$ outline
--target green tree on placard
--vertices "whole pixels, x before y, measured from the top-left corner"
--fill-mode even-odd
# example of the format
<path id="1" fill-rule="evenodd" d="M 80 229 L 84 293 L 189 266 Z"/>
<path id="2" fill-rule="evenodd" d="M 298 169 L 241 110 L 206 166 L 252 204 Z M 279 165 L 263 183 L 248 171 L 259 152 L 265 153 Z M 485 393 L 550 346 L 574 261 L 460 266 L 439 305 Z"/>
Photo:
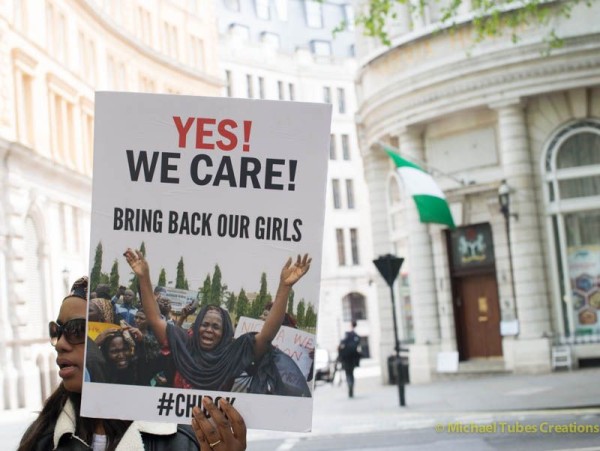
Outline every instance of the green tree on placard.
<path id="1" fill-rule="evenodd" d="M 238 296 L 236 308 L 236 317 L 239 318 L 242 316 L 248 316 L 250 304 L 249 306 L 249 300 L 246 294 L 244 289 L 242 288 Z"/>
<path id="2" fill-rule="evenodd" d="M 109 283 L 111 291 L 113 295 L 117 292 L 119 285 L 119 278 L 118 261 L 119 260 L 115 259 L 112 266 L 109 278 Z"/>
<path id="3" fill-rule="evenodd" d="M 100 274 L 99 283 L 102 284 L 106 284 L 110 285 L 110 278 L 109 274 L 102 272 Z"/>
<path id="4" fill-rule="evenodd" d="M 287 307 L 286 312 L 293 316 L 295 315 L 294 310 L 294 298 L 295 294 L 293 289 L 291 289 L 289 293 L 287 303 Z"/>
<path id="5" fill-rule="evenodd" d="M 222 276 L 220 268 L 217 263 L 215 266 L 212 278 L 210 294 L 210 304 L 221 306 L 223 302 L 224 294 L 227 289 L 227 285 L 221 282 Z"/>
<path id="6" fill-rule="evenodd" d="M 211 278 L 210 274 L 207 274 L 202 287 L 199 290 L 200 307 L 206 306 L 210 304 L 212 289 Z"/>
<path id="7" fill-rule="evenodd" d="M 296 315 L 296 319 L 298 324 L 298 327 L 303 328 L 301 327 L 306 327 L 305 320 L 306 307 L 304 299 L 303 299 L 298 303 Z"/>
<path id="8" fill-rule="evenodd" d="M 90 275 L 90 282 L 89 280 L 90 291 L 95 291 L 97 286 L 100 282 L 100 278 L 102 267 L 102 263 L 103 251 L 102 244 L 100 241 L 97 246 L 95 251 L 94 262 Z"/>
<path id="9" fill-rule="evenodd" d="M 226 300 L 226 308 L 229 312 L 234 313 L 236 308 L 236 297 L 234 292 L 228 292 Z"/>
<path id="10" fill-rule="evenodd" d="M 249 316 L 254 318 L 258 318 L 262 313 L 266 304 L 270 301 L 270 297 L 267 291 L 267 277 L 265 272 L 261 273 L 260 288 L 258 294 L 252 303 L 252 307 Z"/>
<path id="11" fill-rule="evenodd" d="M 158 286 L 160 286 L 165 287 L 167 282 L 166 277 L 166 272 L 164 268 L 161 268 L 161 270 L 159 274 L 158 282 Z"/>
<path id="12" fill-rule="evenodd" d="M 316 327 L 316 324 L 317 316 L 312 305 L 309 302 L 306 312 L 304 320 L 304 327 L 308 328 L 311 327 Z"/>
<path id="13" fill-rule="evenodd" d="M 179 261 L 177 266 L 176 277 L 176 281 L 175 288 L 180 289 L 188 289 L 188 283 L 185 274 L 184 261 L 182 256 Z"/>
<path id="14" fill-rule="evenodd" d="M 526 25 L 550 26 L 550 30 L 544 39 L 550 48 L 563 46 L 563 41 L 556 31 L 560 21 L 569 18 L 574 7 L 581 3 L 591 6 L 593 0 L 565 0 L 558 2 L 552 2 L 541 0 L 505 0 L 501 1 L 485 0 L 454 0 L 442 2 L 438 0 L 366 0 L 354 18 L 354 25 L 361 29 L 364 35 L 375 38 L 387 46 L 391 45 L 389 31 L 395 22 L 400 20 L 400 16 L 408 13 L 409 17 L 426 18 L 429 5 L 438 9 L 439 32 L 447 28 L 452 32 L 464 26 L 465 9 L 470 11 L 473 31 L 473 43 L 478 43 L 488 38 L 498 37 L 509 32 L 513 42 L 519 41 L 519 34 Z M 334 33 L 348 29 L 349 23 L 345 20 L 334 29 Z"/>

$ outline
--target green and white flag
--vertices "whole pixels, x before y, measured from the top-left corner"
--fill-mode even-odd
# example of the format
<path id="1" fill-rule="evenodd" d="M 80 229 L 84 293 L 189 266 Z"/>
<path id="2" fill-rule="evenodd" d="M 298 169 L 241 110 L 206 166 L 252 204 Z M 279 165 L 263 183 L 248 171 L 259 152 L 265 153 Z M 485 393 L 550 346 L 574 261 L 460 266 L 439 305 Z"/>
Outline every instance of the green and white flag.
<path id="1" fill-rule="evenodd" d="M 413 197 L 422 223 L 436 223 L 446 225 L 454 230 L 455 226 L 447 201 L 444 194 L 431 176 L 424 170 L 416 164 L 404 159 L 388 148 L 384 148 L 395 164 L 399 175 L 403 181 L 406 190 Z"/>

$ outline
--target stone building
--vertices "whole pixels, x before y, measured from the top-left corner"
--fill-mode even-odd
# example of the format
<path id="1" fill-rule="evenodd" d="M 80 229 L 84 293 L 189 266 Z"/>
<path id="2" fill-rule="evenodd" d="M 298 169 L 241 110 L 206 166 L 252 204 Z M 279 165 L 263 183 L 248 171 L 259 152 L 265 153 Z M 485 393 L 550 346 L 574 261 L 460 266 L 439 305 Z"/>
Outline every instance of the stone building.
<path id="1" fill-rule="evenodd" d="M 372 206 L 373 246 L 376 255 L 390 252 L 405 257 L 399 290 L 404 308 L 400 318 L 402 339 L 410 341 L 410 377 L 413 382 L 430 381 L 438 375 L 438 357 L 460 356 L 459 371 L 493 369 L 515 372 L 548 372 L 553 365 L 552 352 L 562 346 L 575 365 L 587 365 L 600 357 L 598 313 L 600 306 L 600 52 L 597 21 L 600 4 L 577 5 L 569 18 L 557 16 L 550 22 L 565 45 L 548 53 L 545 41 L 551 27 L 532 24 L 519 30 L 519 41 L 514 44 L 508 36 L 473 44 L 470 5 L 465 1 L 454 32 L 439 31 L 440 4 L 431 1 L 421 17 L 400 6 L 397 20 L 390 27 L 392 45 L 388 48 L 363 37 L 357 44 L 358 134 Z M 381 149 L 381 143 L 397 148 L 401 155 L 431 170 L 448 198 L 458 228 L 453 233 L 440 226 L 420 224 L 412 200 L 406 196 L 386 154 Z M 381 302 L 382 349 L 390 354 L 393 347 L 390 306 Z M 510 205 L 505 218 L 500 208 L 499 189 L 509 193 Z M 378 281 L 379 298 L 387 295 L 387 287 Z"/>
<path id="2" fill-rule="evenodd" d="M 136 1 L 15 0 L 0 2 L 0 409 L 38 408 L 57 382 L 55 354 L 48 342 L 47 322 L 56 317 L 62 299 L 72 281 L 88 271 L 94 104 L 94 90 L 116 90 L 177 93 L 218 96 L 222 85 L 216 53 L 217 31 L 213 2 L 204 0 L 178 2 L 159 0 L 152 2 Z"/>

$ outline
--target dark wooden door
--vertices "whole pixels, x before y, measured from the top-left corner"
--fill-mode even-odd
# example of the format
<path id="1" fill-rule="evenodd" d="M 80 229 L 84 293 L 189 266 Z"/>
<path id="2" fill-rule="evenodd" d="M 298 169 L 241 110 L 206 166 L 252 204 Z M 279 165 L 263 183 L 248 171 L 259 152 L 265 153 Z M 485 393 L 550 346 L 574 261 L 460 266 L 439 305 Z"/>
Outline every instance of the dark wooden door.
<path id="1" fill-rule="evenodd" d="M 459 278 L 454 302 L 455 312 L 457 316 L 457 322 L 459 342 L 459 351 L 463 360 L 474 358 L 502 356 L 502 346 L 500 332 L 500 319 L 497 284 L 494 274 L 487 275 L 475 275 Z"/>

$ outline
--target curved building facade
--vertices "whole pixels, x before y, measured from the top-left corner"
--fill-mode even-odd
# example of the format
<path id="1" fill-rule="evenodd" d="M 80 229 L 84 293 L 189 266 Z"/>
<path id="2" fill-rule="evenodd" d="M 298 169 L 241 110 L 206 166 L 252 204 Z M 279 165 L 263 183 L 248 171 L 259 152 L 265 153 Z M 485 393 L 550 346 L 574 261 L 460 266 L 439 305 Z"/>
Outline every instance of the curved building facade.
<path id="1" fill-rule="evenodd" d="M 437 8 L 426 9 L 423 17 L 416 17 L 407 9 L 398 11 L 399 18 L 391 28 L 392 46 L 385 48 L 363 37 L 357 45 L 359 65 L 357 80 L 358 103 L 357 128 L 372 205 L 373 242 L 375 254 L 393 253 L 406 258 L 397 289 L 401 299 L 401 338 L 410 343 L 410 381 L 429 381 L 439 375 L 438 359 L 460 357 L 459 371 L 482 369 L 517 372 L 548 372 L 555 363 L 551 355 L 559 348 L 567 353 L 574 365 L 583 365 L 600 356 L 600 42 L 597 25 L 592 18 L 600 15 L 600 4 L 593 2 L 591 6 L 578 5 L 569 17 L 551 21 L 565 45 L 548 53 L 544 40 L 550 29 L 540 26 L 523 27 L 515 44 L 509 37 L 489 39 L 477 45 L 472 44 L 471 12 L 465 7 L 453 32 L 439 31 Z M 446 194 L 457 226 L 456 231 L 419 223 L 414 206 L 396 176 L 381 144 L 398 148 L 401 155 L 428 168 Z M 392 350 L 391 308 L 381 302 L 382 343 Z M 509 210 L 500 211 L 499 189 L 509 193 Z M 383 299 L 388 287 L 378 284 L 379 296 Z"/>

